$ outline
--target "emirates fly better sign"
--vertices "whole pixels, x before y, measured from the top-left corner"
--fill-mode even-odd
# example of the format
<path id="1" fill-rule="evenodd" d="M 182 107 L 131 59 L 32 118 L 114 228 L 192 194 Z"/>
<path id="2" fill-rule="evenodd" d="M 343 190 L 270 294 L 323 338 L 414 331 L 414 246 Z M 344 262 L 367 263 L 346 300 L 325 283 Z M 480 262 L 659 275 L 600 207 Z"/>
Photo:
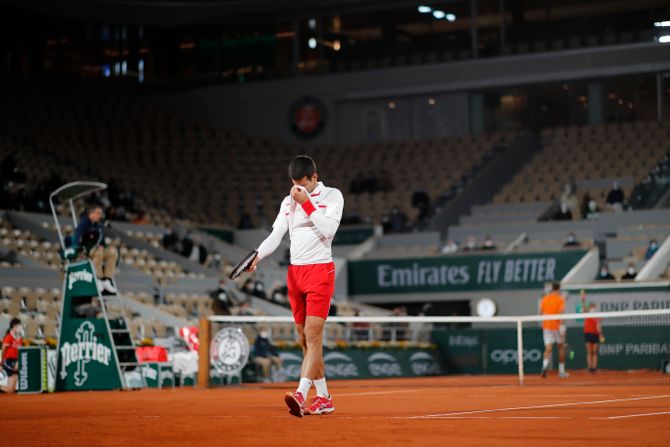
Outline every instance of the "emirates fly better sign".
<path id="1" fill-rule="evenodd" d="M 545 282 L 558 281 L 579 261 L 586 252 L 581 250 L 564 252 L 523 254 L 448 256 L 387 260 L 370 260 L 352 261 L 348 263 L 349 294 L 354 295 L 425 292 L 423 293 L 487 290 L 520 289 L 541 287 Z"/>

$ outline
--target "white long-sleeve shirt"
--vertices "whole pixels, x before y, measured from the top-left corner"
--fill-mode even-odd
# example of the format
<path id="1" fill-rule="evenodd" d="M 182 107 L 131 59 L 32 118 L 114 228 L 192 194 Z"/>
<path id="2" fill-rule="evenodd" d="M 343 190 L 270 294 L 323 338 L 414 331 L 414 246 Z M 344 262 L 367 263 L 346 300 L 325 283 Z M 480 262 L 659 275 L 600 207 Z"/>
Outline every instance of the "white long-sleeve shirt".
<path id="1" fill-rule="evenodd" d="M 272 254 L 280 244 L 285 233 L 289 231 L 290 242 L 291 264 L 300 265 L 327 263 L 332 262 L 332 241 L 339 226 L 343 210 L 344 202 L 342 193 L 337 189 L 324 186 L 322 182 L 318 182 L 316 188 L 308 195 L 309 199 L 302 206 L 292 201 L 290 195 L 285 197 L 282 202 L 276 219 L 273 225 L 273 231 L 261 244 L 258 248 L 258 255 L 260 260 Z"/>

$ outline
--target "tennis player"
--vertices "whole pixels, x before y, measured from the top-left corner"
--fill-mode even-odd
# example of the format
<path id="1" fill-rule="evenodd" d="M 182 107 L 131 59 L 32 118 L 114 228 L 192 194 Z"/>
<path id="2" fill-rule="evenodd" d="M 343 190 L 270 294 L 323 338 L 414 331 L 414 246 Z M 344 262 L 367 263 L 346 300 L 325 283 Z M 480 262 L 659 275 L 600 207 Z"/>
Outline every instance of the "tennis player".
<path id="1" fill-rule="evenodd" d="M 565 367 L 565 327 L 561 328 L 561 324 L 560 320 L 545 320 L 542 322 L 543 328 L 543 337 L 545 348 L 542 369 L 542 378 L 546 377 L 554 345 L 558 345 L 559 359 L 559 378 L 566 378 L 568 377 Z M 564 313 L 565 302 L 560 293 L 560 285 L 556 282 L 552 284 L 552 290 L 547 294 L 543 298 L 540 305 L 540 313 L 543 315 L 552 315 Z"/>
<path id="2" fill-rule="evenodd" d="M 327 187 L 319 181 L 315 163 L 309 156 L 299 155 L 290 163 L 288 171 L 294 186 L 282 202 L 271 233 L 258 248 L 258 253 L 249 270 L 255 271 L 259 261 L 273 253 L 279 245 L 285 233 L 289 231 L 291 260 L 287 276 L 288 295 L 296 326 L 303 349 L 304 356 L 299 384 L 295 392 L 287 392 L 285 400 L 291 414 L 298 417 L 308 414 L 323 414 L 334 412 L 333 401 L 327 390 L 322 348 L 324 324 L 329 312 L 331 298 L 334 290 L 335 268 L 332 258 L 331 245 L 341 219 L 344 203 L 343 195 L 338 189 Z M 316 387 L 316 395 L 308 406 L 306 400 L 312 384 Z"/>
<path id="3" fill-rule="evenodd" d="M 596 372 L 598 363 L 598 349 L 599 345 L 604 339 L 600 322 L 600 318 L 585 318 L 584 323 L 584 332 L 586 349 L 587 363 L 588 371 L 593 374 Z M 588 308 L 588 312 L 596 312 L 596 305 L 592 302 Z"/>

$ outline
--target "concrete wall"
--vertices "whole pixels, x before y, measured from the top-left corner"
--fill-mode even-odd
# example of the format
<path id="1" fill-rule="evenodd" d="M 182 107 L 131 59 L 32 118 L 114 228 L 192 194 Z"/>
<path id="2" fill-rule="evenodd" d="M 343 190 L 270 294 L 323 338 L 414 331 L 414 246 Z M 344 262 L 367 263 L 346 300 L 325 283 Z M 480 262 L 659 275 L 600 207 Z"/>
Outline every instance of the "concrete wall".
<path id="1" fill-rule="evenodd" d="M 535 83 L 594 78 L 639 73 L 650 73 L 670 70 L 670 46 L 653 43 L 624 45 L 436 64 L 362 71 L 351 73 L 304 77 L 281 80 L 199 88 L 191 91 L 150 99 L 173 111 L 223 130 L 238 130 L 250 136 L 280 139 L 288 144 L 303 144 L 301 140 L 291 133 L 288 122 L 291 106 L 300 98 L 307 96 L 316 97 L 324 104 L 328 119 L 322 134 L 312 141 L 318 143 L 364 142 L 382 136 L 388 139 L 414 137 L 419 138 L 431 135 L 456 135 L 470 127 L 468 92 L 495 87 L 505 87 Z M 429 97 L 436 97 L 436 108 L 422 107 Z M 389 116 L 388 100 L 395 100 L 397 107 Z M 433 123 L 425 118 L 434 113 L 440 118 Z M 409 113 L 415 107 L 421 107 L 420 113 Z M 415 122 L 408 121 L 407 116 L 416 116 Z M 398 121 L 391 119 L 392 114 L 398 116 Z"/>
<path id="2" fill-rule="evenodd" d="M 543 293 L 543 289 L 530 289 L 532 290 L 500 291 L 490 291 L 425 294 L 381 295 L 377 296 L 373 295 L 359 296 L 349 297 L 355 301 L 370 304 L 382 304 L 416 302 L 420 303 L 431 302 L 458 301 L 468 301 L 470 304 L 471 314 L 476 316 L 476 304 L 481 298 L 486 297 L 493 299 L 496 303 L 498 307 L 497 315 L 504 316 L 538 314 L 538 301 Z"/>

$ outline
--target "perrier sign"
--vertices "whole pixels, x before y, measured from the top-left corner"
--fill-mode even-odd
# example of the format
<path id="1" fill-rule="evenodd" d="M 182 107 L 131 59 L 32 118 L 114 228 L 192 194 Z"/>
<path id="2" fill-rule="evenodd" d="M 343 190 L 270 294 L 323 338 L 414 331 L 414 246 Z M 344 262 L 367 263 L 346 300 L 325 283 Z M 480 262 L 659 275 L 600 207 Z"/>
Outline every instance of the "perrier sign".
<path id="1" fill-rule="evenodd" d="M 545 282 L 558 281 L 581 259 L 586 251 L 579 250 L 565 252 L 497 255 L 444 256 L 408 259 L 350 261 L 348 265 L 349 295 L 451 292 L 464 291 L 518 289 L 541 287 Z"/>
<path id="2" fill-rule="evenodd" d="M 58 364 L 56 374 L 56 390 L 93 390 L 116 389 L 122 387 L 120 373 L 112 347 L 111 335 L 104 319 L 79 317 L 76 311 L 77 306 L 90 302 L 90 297 L 99 297 L 92 266 L 89 260 L 68 265 L 64 280 L 63 297 L 58 354 Z"/>

